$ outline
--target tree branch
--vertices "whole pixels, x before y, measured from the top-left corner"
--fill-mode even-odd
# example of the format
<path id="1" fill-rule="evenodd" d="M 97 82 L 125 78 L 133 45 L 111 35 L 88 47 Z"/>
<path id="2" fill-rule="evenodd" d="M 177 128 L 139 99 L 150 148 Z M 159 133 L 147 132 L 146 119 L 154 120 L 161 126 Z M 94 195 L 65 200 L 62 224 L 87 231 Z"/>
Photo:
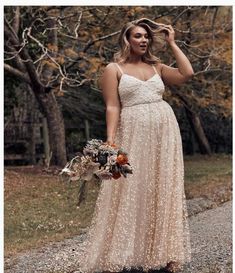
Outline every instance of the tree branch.
<path id="1" fill-rule="evenodd" d="M 85 47 L 84 46 L 83 52 L 85 53 L 91 46 L 97 42 L 108 38 L 116 35 L 120 33 L 122 31 L 120 30 L 115 32 L 114 32 L 110 34 L 103 36 L 100 37 L 93 40 L 89 40 Z M 72 67 L 79 61 L 80 57 L 77 58 L 77 59 L 72 62 L 74 63 L 72 63 L 69 65 L 68 65 L 66 69 L 68 70 Z"/>
<path id="2" fill-rule="evenodd" d="M 6 18 L 5 16 L 4 19 L 4 24 L 5 28 L 4 26 L 4 32 L 6 27 L 8 29 L 8 33 L 10 37 L 14 39 L 16 41 L 18 41 L 18 37 L 16 33 L 15 32 L 15 31 L 12 26 L 11 26 L 9 22 Z"/>
<path id="3" fill-rule="evenodd" d="M 13 23 L 13 28 L 15 33 L 18 34 L 19 30 L 20 22 L 20 7 L 18 6 L 16 6 L 15 15 Z"/>
<path id="4" fill-rule="evenodd" d="M 4 69 L 10 73 L 16 76 L 22 80 L 29 84 L 31 84 L 30 78 L 19 70 L 9 65 L 4 63 Z"/>
<path id="5" fill-rule="evenodd" d="M 83 50 L 83 52 L 86 52 L 90 47 L 91 46 L 95 43 L 99 41 L 104 40 L 108 38 L 116 35 L 120 33 L 122 31 L 120 30 L 117 31 L 112 33 L 104 36 L 102 36 L 93 40 L 91 40 L 88 42 Z"/>

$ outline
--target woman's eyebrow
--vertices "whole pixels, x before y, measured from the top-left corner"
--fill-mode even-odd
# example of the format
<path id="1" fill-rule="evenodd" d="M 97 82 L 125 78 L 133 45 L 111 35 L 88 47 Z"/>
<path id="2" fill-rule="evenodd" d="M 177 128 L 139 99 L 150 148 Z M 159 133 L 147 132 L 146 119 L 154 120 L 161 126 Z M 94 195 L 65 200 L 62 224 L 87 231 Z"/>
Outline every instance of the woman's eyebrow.
<path id="1" fill-rule="evenodd" d="M 134 34 L 143 34 L 138 32 L 136 33 Z M 149 33 L 146 33 L 148 32 L 144 33 L 144 35 Z"/>

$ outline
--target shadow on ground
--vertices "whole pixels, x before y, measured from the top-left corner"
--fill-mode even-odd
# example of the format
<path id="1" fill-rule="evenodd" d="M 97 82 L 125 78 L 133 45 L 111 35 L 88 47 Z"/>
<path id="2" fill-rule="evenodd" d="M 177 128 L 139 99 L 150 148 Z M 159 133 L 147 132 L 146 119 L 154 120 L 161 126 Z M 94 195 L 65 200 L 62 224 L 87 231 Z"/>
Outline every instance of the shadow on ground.
<path id="1" fill-rule="evenodd" d="M 141 268 L 139 269 L 133 269 L 129 270 L 125 269 L 120 272 L 122 273 L 146 273 L 146 271 L 145 271 Z M 168 271 L 163 268 L 159 270 L 148 270 L 147 273 L 169 273 L 169 271 Z"/>

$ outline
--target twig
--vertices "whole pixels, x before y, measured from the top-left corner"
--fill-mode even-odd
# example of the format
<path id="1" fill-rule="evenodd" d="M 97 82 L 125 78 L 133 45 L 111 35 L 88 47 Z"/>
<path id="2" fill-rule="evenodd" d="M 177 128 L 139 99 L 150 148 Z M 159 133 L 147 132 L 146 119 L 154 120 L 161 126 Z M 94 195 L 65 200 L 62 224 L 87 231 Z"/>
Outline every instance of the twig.
<path id="1" fill-rule="evenodd" d="M 83 52 L 86 52 L 89 48 L 90 46 L 99 41 L 104 40 L 108 38 L 112 37 L 120 33 L 122 31 L 120 30 L 117 31 L 112 33 L 101 37 L 97 38 L 93 40 L 91 40 L 88 42 L 83 50 Z"/>

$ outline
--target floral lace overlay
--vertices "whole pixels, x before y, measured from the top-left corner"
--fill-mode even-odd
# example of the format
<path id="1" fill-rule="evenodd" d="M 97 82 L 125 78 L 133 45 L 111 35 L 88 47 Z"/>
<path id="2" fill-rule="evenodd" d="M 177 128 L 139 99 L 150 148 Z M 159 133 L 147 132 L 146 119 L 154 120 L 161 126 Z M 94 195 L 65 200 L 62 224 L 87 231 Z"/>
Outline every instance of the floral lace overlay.
<path id="1" fill-rule="evenodd" d="M 145 82 L 129 75 L 123 74 L 119 83 L 119 94 L 122 106 L 121 112 L 115 139 L 115 143 L 127 151 L 130 164 L 133 168 L 133 173 L 126 178 L 122 177 L 118 180 L 102 181 L 91 224 L 88 229 L 87 237 L 83 244 L 82 251 L 79 258 L 81 272 L 96 272 L 109 271 L 116 272 L 125 269 L 141 268 L 146 271 L 150 269 L 159 269 L 167 265 L 171 261 L 177 261 L 183 264 L 191 261 L 191 252 L 190 237 L 184 187 L 184 166 L 182 148 L 182 142 L 178 123 L 171 106 L 161 98 L 164 91 L 164 85 L 158 73 Z"/>
<path id="2" fill-rule="evenodd" d="M 120 99 L 122 106 L 123 107 L 132 106 L 134 105 L 148 103 L 160 101 L 162 99 L 162 95 L 164 91 L 164 85 L 159 75 L 157 74 L 153 74 L 155 75 L 146 81 L 143 81 L 136 78 L 127 74 L 122 74 L 119 84 L 119 91 Z"/>

